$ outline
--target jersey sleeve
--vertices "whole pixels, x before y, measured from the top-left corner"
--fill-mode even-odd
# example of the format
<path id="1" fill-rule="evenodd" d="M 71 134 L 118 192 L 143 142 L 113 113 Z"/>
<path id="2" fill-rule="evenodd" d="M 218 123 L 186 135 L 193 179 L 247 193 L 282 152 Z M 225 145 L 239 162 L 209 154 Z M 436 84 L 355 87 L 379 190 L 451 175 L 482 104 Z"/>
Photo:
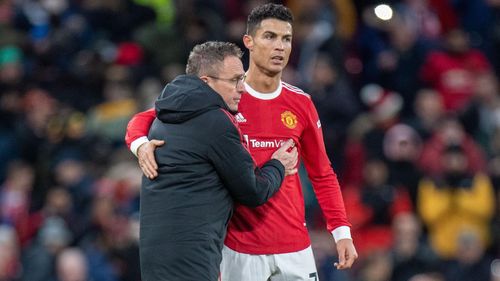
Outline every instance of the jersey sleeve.
<path id="1" fill-rule="evenodd" d="M 135 114 L 129 122 L 127 126 L 125 137 L 125 141 L 128 148 L 136 155 L 137 149 L 141 144 L 148 141 L 147 136 L 152 123 L 156 117 L 156 114 L 154 108 L 150 108 L 152 109 Z"/>
<path id="2" fill-rule="evenodd" d="M 327 155 L 323 139 L 323 135 L 319 118 L 316 109 L 311 100 L 308 100 L 307 109 L 307 125 L 301 137 L 301 156 L 318 201 L 326 220 L 327 228 L 333 234 L 336 239 L 350 238 L 350 234 L 349 227 L 351 226 L 347 219 L 344 203 L 337 177 L 332 167 Z"/>

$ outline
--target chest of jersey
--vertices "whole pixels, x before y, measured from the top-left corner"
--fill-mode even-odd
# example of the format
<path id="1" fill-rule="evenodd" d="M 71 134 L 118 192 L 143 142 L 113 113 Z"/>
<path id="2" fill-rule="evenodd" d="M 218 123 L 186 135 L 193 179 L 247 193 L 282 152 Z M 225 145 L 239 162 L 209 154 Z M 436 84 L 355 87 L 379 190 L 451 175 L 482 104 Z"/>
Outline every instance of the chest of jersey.
<path id="1" fill-rule="evenodd" d="M 273 152 L 280 147 L 283 142 L 292 138 L 298 146 L 301 136 L 307 124 L 306 112 L 296 100 L 292 100 L 283 94 L 271 100 L 264 100 L 256 98 L 248 94 L 243 94 L 239 107 L 239 113 L 236 117 L 244 138 L 252 155 L 259 164 L 268 159 Z"/>

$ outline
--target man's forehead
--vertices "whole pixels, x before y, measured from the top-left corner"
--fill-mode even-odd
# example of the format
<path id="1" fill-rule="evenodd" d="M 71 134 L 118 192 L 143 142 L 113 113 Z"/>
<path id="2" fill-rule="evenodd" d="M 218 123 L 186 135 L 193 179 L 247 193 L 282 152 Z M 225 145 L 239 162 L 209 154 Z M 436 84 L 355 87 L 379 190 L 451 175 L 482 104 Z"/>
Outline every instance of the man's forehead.
<path id="1" fill-rule="evenodd" d="M 266 19 L 262 20 L 258 28 L 257 27 L 257 32 L 262 33 L 266 32 L 270 32 L 278 34 L 289 35 L 287 34 L 292 35 L 292 27 L 291 23 L 277 19 L 272 18 Z"/>
<path id="2" fill-rule="evenodd" d="M 243 74 L 244 74 L 243 63 L 242 65 L 241 59 L 235 56 L 229 56 L 224 59 L 224 62 L 222 71 L 235 76 L 239 76 Z"/>

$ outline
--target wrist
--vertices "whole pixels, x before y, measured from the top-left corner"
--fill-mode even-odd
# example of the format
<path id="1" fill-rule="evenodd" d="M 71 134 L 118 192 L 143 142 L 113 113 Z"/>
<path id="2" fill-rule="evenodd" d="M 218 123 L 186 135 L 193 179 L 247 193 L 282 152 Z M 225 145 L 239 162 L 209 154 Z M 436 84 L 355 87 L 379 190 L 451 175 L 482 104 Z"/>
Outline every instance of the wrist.
<path id="1" fill-rule="evenodd" d="M 139 147 L 145 143 L 146 143 L 150 140 L 145 136 L 143 136 L 138 138 L 131 143 L 130 148 L 131 152 L 137 157 L 137 154 Z"/>
<path id="2" fill-rule="evenodd" d="M 331 232 L 334 239 L 336 243 L 340 240 L 345 239 L 350 239 L 352 240 L 350 229 L 348 226 L 341 226 L 336 228 Z"/>

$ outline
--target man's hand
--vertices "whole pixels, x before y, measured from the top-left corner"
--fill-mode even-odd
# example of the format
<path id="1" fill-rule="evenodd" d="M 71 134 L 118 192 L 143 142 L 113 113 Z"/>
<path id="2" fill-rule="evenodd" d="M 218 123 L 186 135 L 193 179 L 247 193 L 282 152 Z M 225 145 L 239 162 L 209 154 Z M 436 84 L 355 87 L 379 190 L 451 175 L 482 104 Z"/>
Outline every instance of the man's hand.
<path id="1" fill-rule="evenodd" d="M 283 164 L 285 168 L 285 175 L 292 175 L 297 173 L 298 152 L 294 142 L 291 138 L 283 144 L 278 150 L 274 152 L 271 158 L 279 160 Z"/>
<path id="2" fill-rule="evenodd" d="M 154 152 L 156 148 L 163 145 L 165 141 L 161 140 L 154 139 L 139 146 L 137 150 L 138 163 L 145 176 L 151 179 L 155 179 L 158 175 L 157 171 L 158 167 L 155 159 Z"/>
<path id="3" fill-rule="evenodd" d="M 358 257 L 358 255 L 353 243 L 353 239 L 340 239 L 336 244 L 338 254 L 339 258 L 339 262 L 334 264 L 335 267 L 340 270 L 345 269 L 351 268 L 354 262 Z"/>

